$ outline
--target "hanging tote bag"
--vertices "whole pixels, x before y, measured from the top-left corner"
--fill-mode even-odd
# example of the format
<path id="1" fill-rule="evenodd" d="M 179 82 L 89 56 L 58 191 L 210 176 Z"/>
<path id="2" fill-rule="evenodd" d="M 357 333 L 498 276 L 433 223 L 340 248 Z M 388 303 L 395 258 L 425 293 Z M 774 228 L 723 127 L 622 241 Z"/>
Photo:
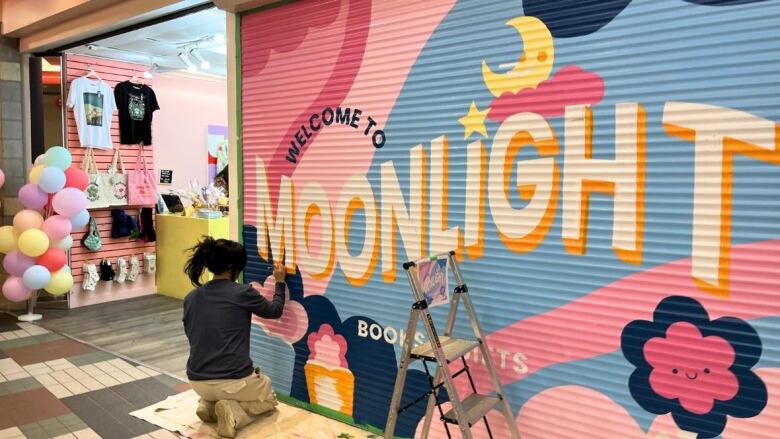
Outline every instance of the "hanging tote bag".
<path id="1" fill-rule="evenodd" d="M 107 177 L 107 185 L 109 190 L 107 195 L 108 201 L 110 206 L 124 206 L 128 205 L 128 177 L 121 155 L 120 150 L 116 148 L 112 163 L 108 170 Z"/>
<path id="2" fill-rule="evenodd" d="M 94 252 L 100 250 L 102 247 L 102 240 L 100 236 L 96 221 L 94 217 L 90 217 L 89 229 L 85 235 L 82 240 L 82 244 L 89 250 Z"/>
<path id="3" fill-rule="evenodd" d="M 94 152 L 92 148 L 87 148 L 82 164 L 82 169 L 88 176 L 88 185 L 84 192 L 87 200 L 87 209 L 104 208 L 109 206 L 106 190 L 104 188 L 106 181 L 103 174 L 99 173 L 94 156 Z"/>
<path id="4" fill-rule="evenodd" d="M 135 170 L 128 173 L 129 204 L 133 206 L 154 206 L 157 201 L 157 194 L 154 169 L 149 170 L 143 153 L 143 148 L 139 146 L 136 162 Z"/>

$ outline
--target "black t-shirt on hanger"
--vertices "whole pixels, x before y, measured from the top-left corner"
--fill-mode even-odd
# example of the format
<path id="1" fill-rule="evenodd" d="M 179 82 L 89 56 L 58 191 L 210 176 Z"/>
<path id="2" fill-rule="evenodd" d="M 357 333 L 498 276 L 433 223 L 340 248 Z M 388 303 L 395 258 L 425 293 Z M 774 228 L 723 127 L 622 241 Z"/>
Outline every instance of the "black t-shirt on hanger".
<path id="1" fill-rule="evenodd" d="M 154 92 L 151 87 L 143 84 L 136 84 L 129 81 L 118 83 L 114 90 L 115 99 L 119 113 L 120 144 L 137 144 L 152 145 L 152 120 L 153 112 L 160 109 Z"/>

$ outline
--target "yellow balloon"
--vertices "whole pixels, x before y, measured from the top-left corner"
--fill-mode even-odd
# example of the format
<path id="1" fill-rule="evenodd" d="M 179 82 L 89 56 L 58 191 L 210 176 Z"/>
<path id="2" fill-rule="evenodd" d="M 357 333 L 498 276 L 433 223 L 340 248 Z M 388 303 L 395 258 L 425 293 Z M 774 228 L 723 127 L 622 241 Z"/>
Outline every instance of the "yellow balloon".
<path id="1" fill-rule="evenodd" d="M 23 232 L 18 239 L 18 249 L 25 255 L 31 257 L 37 257 L 46 252 L 50 244 L 48 236 L 40 229 L 30 229 Z"/>
<path id="2" fill-rule="evenodd" d="M 529 88 L 534 89 L 543 81 L 548 79 L 554 65 L 554 43 L 552 35 L 544 23 L 537 18 L 529 16 L 522 16 L 510 20 L 507 25 L 514 27 L 522 39 L 524 51 L 517 63 L 507 73 L 494 73 L 483 59 L 482 68 L 483 79 L 490 92 L 497 97 L 501 96 L 504 92 L 516 93 L 521 90 Z"/>
<path id="3" fill-rule="evenodd" d="M 44 289 L 52 295 L 60 295 L 68 293 L 74 285 L 74 281 L 69 269 L 66 267 L 52 274 L 51 279 Z"/>
<path id="4" fill-rule="evenodd" d="M 17 249 L 18 237 L 13 226 L 2 226 L 0 229 L 0 253 L 7 254 Z"/>
<path id="5" fill-rule="evenodd" d="M 29 181 L 32 183 L 37 184 L 39 180 L 40 173 L 47 167 L 43 165 L 37 165 L 32 168 L 29 175 Z"/>

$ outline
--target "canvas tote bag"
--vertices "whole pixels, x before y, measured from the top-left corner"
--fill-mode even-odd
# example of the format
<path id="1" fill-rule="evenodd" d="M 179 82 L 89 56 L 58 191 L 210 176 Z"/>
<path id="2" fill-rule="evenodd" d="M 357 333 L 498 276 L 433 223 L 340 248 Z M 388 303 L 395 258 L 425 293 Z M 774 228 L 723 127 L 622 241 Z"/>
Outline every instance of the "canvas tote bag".
<path id="1" fill-rule="evenodd" d="M 153 169 L 149 169 L 143 152 L 143 147 L 139 146 L 136 162 L 135 170 L 127 173 L 128 177 L 129 199 L 129 204 L 133 206 L 154 206 L 157 201 L 157 193 L 156 188 L 155 173 Z"/>
<path id="2" fill-rule="evenodd" d="M 106 183 L 105 174 L 99 173 L 94 156 L 94 150 L 88 147 L 82 163 L 81 169 L 88 175 L 88 185 L 84 192 L 87 200 L 87 209 L 100 208 L 104 208 L 109 206 L 108 193 L 105 187 Z"/>
<path id="3" fill-rule="evenodd" d="M 124 206 L 128 205 L 128 177 L 121 155 L 120 150 L 116 148 L 112 163 L 108 170 L 107 177 L 107 184 L 109 188 L 108 195 L 108 201 L 110 206 Z"/>

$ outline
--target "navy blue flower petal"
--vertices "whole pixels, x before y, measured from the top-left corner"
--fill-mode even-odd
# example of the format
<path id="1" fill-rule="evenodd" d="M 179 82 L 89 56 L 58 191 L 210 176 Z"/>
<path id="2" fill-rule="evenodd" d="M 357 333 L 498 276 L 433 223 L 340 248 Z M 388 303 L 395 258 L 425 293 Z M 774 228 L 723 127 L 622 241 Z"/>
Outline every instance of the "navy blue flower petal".
<path id="1" fill-rule="evenodd" d="M 694 432 L 698 434 L 698 439 L 708 439 L 713 438 L 721 434 L 725 427 L 727 419 L 725 414 L 714 411 L 704 415 L 693 414 L 681 408 L 672 412 L 672 416 L 678 427 L 683 431 Z"/>
<path id="2" fill-rule="evenodd" d="M 632 396 L 639 405 L 646 411 L 659 415 L 665 414 L 670 412 L 679 405 L 676 400 L 665 399 L 653 391 L 649 383 L 649 373 L 650 369 L 638 369 L 633 372 L 629 378 L 629 386 Z"/>
<path id="3" fill-rule="evenodd" d="M 762 346 L 757 332 L 744 320 L 732 317 L 723 317 L 701 327 L 703 336 L 716 335 L 726 339 L 735 350 L 736 357 L 733 367 L 752 368 L 759 360 L 762 353 Z"/>
<path id="4" fill-rule="evenodd" d="M 663 329 L 664 333 L 669 325 L 678 322 L 689 322 L 697 326 L 708 323 L 709 321 L 709 315 L 700 303 L 694 299 L 682 296 L 673 296 L 663 299 L 657 306 L 653 316 L 653 323 L 666 326 Z"/>
<path id="5" fill-rule="evenodd" d="M 649 368 L 650 366 L 645 359 L 643 351 L 645 343 L 651 338 L 656 337 L 661 337 L 665 335 L 665 328 L 648 321 L 640 320 L 635 320 L 625 327 L 621 335 L 621 345 L 622 351 L 625 357 L 630 363 L 639 368 Z"/>
<path id="6" fill-rule="evenodd" d="M 756 416 L 764 409 L 768 400 L 768 391 L 764 382 L 753 371 L 748 371 L 741 373 L 735 373 L 739 383 L 739 391 L 735 397 L 728 401 L 716 401 L 716 409 L 735 417 L 742 418 L 748 418 Z"/>

